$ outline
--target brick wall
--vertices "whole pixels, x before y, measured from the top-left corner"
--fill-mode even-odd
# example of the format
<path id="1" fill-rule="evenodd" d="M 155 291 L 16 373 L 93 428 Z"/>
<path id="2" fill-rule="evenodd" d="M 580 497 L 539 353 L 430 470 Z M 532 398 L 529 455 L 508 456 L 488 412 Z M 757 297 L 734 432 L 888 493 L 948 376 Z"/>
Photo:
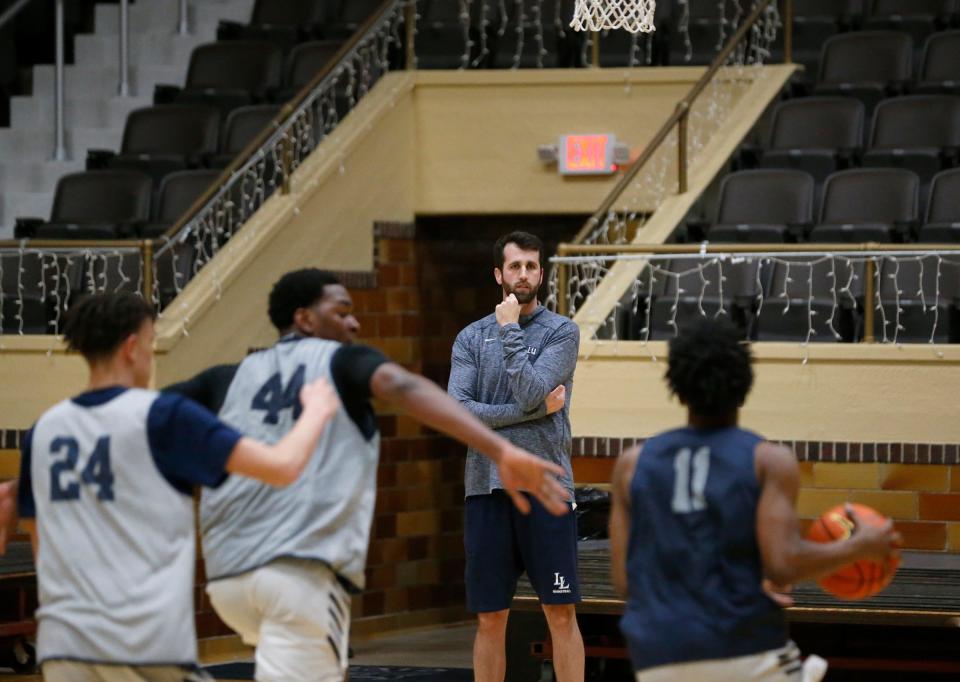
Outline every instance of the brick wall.
<path id="1" fill-rule="evenodd" d="M 801 488 L 798 500 L 798 513 L 805 526 L 829 507 L 849 501 L 868 505 L 894 520 L 908 549 L 960 552 L 960 457 L 956 444 L 798 442 L 785 443 L 794 449 L 800 464 Z M 578 483 L 609 483 L 616 455 L 637 441 L 633 439 L 593 438 L 576 438 L 574 475 Z"/>

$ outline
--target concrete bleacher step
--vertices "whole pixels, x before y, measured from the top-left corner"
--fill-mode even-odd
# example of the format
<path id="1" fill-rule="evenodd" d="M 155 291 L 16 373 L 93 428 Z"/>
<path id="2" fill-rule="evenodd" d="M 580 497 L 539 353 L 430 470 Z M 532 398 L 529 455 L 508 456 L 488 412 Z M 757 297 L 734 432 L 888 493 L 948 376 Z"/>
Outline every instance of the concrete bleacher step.
<path id="1" fill-rule="evenodd" d="M 152 104 L 152 96 L 126 97 L 114 96 L 106 97 L 99 97 L 92 98 L 68 98 L 65 102 L 65 121 L 77 120 L 85 122 L 89 127 L 122 128 L 129 112 Z M 47 106 L 40 98 L 20 96 L 11 97 L 11 128 L 23 130 L 36 129 L 53 130 L 55 114 L 53 108 Z"/>
<path id="2" fill-rule="evenodd" d="M 54 66 L 38 65 L 33 69 L 33 93 L 11 98 L 11 128 L 0 128 L 0 239 L 12 237 L 15 218 L 22 216 L 48 217 L 57 180 L 65 173 L 82 170 L 88 149 L 118 149 L 127 115 L 131 110 L 151 104 L 154 86 L 158 84 L 183 85 L 191 51 L 195 46 L 215 40 L 217 25 L 221 20 L 248 21 L 254 0 L 190 0 L 188 7 L 190 33 L 185 36 L 176 35 L 178 3 L 167 0 L 139 0 L 130 6 L 130 77 L 131 97 L 118 97 L 119 27 L 119 7 L 116 3 L 96 5 L 94 33 L 78 35 L 75 39 L 76 63 L 65 68 L 65 141 L 69 159 L 65 162 L 52 162 L 54 143 Z"/>

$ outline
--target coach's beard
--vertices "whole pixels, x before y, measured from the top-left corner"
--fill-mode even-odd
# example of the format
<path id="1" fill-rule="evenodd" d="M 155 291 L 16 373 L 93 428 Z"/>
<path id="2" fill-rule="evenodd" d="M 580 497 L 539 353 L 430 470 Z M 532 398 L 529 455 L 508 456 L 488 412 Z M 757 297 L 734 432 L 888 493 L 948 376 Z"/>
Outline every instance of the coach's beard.
<path id="1" fill-rule="evenodd" d="M 519 290 L 515 287 L 504 286 L 505 296 L 512 294 L 516 297 L 518 302 L 522 305 L 529 303 L 536 298 L 539 290 L 539 283 L 537 286 Z"/>

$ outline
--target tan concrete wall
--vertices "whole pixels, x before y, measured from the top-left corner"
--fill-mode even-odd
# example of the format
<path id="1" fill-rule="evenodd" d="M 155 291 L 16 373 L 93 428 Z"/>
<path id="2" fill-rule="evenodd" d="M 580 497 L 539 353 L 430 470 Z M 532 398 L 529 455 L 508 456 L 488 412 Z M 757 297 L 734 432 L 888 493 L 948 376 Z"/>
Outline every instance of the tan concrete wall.
<path id="1" fill-rule="evenodd" d="M 448 72 L 419 72 L 416 92 L 418 165 L 417 211 L 421 214 L 593 213 L 616 182 L 619 176 L 561 178 L 555 165 L 544 165 L 537 159 L 537 146 L 556 143 L 561 134 L 611 133 L 634 149 L 641 149 L 653 136 L 703 71 L 698 67 L 635 70 L 627 77 L 628 70 L 590 70 L 466 72 L 452 75 Z"/>
<path id="2" fill-rule="evenodd" d="M 960 348 L 919 346 L 810 344 L 808 360 L 799 344 L 764 343 L 754 345 L 756 382 L 742 413 L 740 422 L 772 439 L 818 441 L 960 443 L 956 385 L 960 385 Z M 587 342 L 582 343 L 572 404 L 574 436 L 644 437 L 685 422 L 685 410 L 669 396 L 663 377 L 666 367 L 666 344 L 662 342 Z"/>

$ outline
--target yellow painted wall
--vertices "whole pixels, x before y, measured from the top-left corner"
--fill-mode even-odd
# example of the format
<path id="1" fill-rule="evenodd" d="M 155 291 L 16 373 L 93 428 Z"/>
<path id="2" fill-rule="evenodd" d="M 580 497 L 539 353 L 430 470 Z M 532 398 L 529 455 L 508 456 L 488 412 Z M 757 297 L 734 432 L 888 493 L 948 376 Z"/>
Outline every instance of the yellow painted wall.
<path id="1" fill-rule="evenodd" d="M 960 422 L 957 418 L 957 387 L 960 383 L 960 348 L 919 346 L 811 344 L 806 352 L 798 344 L 768 343 L 754 345 L 755 384 L 741 415 L 742 424 L 773 439 L 818 441 L 960 443 Z M 576 372 L 572 408 L 574 436 L 644 437 L 685 422 L 685 411 L 668 393 L 663 377 L 666 367 L 666 344 L 662 342 L 584 342 Z"/>

